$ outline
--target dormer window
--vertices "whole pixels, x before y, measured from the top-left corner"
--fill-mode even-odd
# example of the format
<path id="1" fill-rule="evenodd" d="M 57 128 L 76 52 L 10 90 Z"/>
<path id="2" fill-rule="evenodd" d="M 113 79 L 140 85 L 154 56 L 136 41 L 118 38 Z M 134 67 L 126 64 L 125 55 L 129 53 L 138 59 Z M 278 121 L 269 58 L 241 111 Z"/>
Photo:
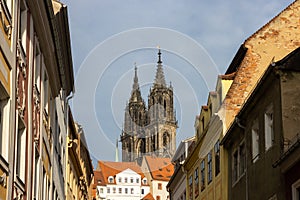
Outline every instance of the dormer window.
<path id="1" fill-rule="evenodd" d="M 108 183 L 113 183 L 114 182 L 114 178 L 111 176 L 109 176 L 108 179 Z"/>
<path id="2" fill-rule="evenodd" d="M 143 180 L 142 180 L 144 185 L 148 184 L 147 183 L 147 178 L 143 178 Z"/>

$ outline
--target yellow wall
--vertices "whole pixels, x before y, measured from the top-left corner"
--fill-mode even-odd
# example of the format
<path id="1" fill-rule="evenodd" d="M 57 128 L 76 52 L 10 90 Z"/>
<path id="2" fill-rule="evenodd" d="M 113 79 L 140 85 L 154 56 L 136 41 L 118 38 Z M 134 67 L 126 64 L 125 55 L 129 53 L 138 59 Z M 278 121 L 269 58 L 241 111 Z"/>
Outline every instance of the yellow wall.
<path id="1" fill-rule="evenodd" d="M 7 187 L 2 184 L 0 184 L 0 199 L 4 199 L 2 200 L 6 199 L 7 193 Z M 7 173 L 5 172 L 4 172 L 0 167 L 0 175 Z M 6 185 L 7 183 L 8 177 L 6 177 Z"/>

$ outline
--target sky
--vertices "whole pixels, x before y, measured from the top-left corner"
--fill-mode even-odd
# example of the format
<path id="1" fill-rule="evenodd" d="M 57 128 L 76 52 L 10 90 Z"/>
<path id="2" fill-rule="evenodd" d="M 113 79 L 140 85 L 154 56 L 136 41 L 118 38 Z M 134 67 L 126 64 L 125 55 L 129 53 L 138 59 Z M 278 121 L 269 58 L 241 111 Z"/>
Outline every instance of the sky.
<path id="1" fill-rule="evenodd" d="M 75 94 L 71 104 L 73 114 L 76 121 L 81 124 L 84 130 L 90 154 L 93 160 L 107 160 L 114 161 L 116 153 L 116 143 L 121 133 L 125 106 L 130 97 L 133 82 L 134 66 L 138 66 L 138 78 L 143 98 L 147 103 L 147 95 L 155 77 L 158 47 L 162 49 L 162 58 L 166 82 L 173 85 L 176 114 L 179 126 L 177 130 L 177 145 L 184 139 L 194 135 L 194 125 L 195 117 L 199 114 L 201 106 L 207 103 L 208 92 L 215 89 L 217 75 L 225 72 L 239 47 L 248 37 L 274 17 L 292 2 L 291 0 L 272 1 L 252 0 L 254 1 L 192 0 L 183 1 L 179 0 L 154 0 L 150 1 L 140 0 L 117 0 L 113 1 L 95 0 L 62 0 L 68 9 L 74 72 L 75 76 Z M 119 160 L 121 160 L 121 146 L 119 142 Z"/>

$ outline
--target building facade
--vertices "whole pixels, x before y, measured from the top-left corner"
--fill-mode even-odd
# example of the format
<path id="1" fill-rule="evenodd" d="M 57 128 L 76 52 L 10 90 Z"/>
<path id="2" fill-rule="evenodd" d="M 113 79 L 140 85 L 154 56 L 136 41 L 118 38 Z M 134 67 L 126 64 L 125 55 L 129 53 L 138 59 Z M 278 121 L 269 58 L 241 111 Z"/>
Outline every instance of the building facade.
<path id="1" fill-rule="evenodd" d="M 98 161 L 98 165 L 96 170 L 94 172 L 95 176 L 94 178 L 95 190 L 93 199 L 98 200 L 102 199 L 109 200 L 140 200 L 147 196 L 150 192 L 149 179 L 146 178 L 140 167 L 134 162 L 116 162 Z"/>
<path id="2" fill-rule="evenodd" d="M 175 168 L 174 172 L 172 176 L 167 185 L 167 190 L 169 193 L 170 199 L 181 200 L 185 200 L 186 198 L 186 175 L 184 171 L 183 165 L 186 159 L 193 149 L 194 147 L 196 139 L 194 135 L 193 137 L 185 139 L 186 140 L 181 141 L 171 161 L 174 164 Z"/>
<path id="3" fill-rule="evenodd" d="M 190 155 L 185 162 L 184 167 L 187 173 L 187 199 L 238 199 L 243 194 L 242 198 L 247 197 L 246 199 L 273 199 L 271 198 L 285 199 L 283 195 L 272 196 L 269 188 L 276 187 L 274 183 L 267 187 L 268 191 L 260 192 L 256 192 L 257 186 L 266 184 L 267 178 L 263 176 L 258 178 L 255 185 L 250 186 L 249 180 L 255 178 L 257 174 L 264 174 L 267 167 L 271 163 L 276 161 L 274 155 L 267 159 L 264 154 L 261 163 L 266 164 L 265 168 L 260 163 L 260 171 L 251 172 L 251 178 L 243 178 L 249 185 L 238 186 L 239 184 L 232 184 L 233 176 L 236 183 L 239 179 L 239 174 L 243 176 L 245 168 L 244 164 L 245 154 L 251 143 L 240 140 L 243 136 L 242 132 L 236 136 L 236 149 L 231 152 L 219 144 L 227 134 L 232 124 L 243 127 L 243 123 L 236 117 L 247 100 L 251 95 L 270 64 L 282 59 L 288 54 L 296 49 L 299 45 L 299 11 L 300 1 L 295 1 L 265 25 L 248 38 L 241 46 L 224 75 L 219 76 L 216 91 L 209 94 L 207 105 L 202 106 L 200 115 L 196 121 L 196 135 L 197 141 L 194 150 Z M 291 182 L 290 177 L 291 173 L 286 173 L 291 186 L 286 186 L 282 183 L 279 184 L 279 180 L 284 181 L 283 177 L 273 176 L 275 184 L 277 182 L 278 193 L 285 187 L 293 188 L 295 192 L 297 187 L 297 175 Z M 263 114 L 261 114 L 259 120 L 253 124 L 255 129 L 263 129 L 262 125 Z M 264 148 L 260 143 L 255 150 L 254 154 L 258 156 L 260 151 L 264 152 Z M 269 105 L 262 104 L 254 108 L 261 109 L 265 112 Z M 279 170 L 269 170 L 266 174 L 272 176 L 274 171 Z M 250 112 L 258 114 L 260 112 L 253 108 Z M 270 147 L 270 138 L 268 138 L 267 146 Z M 291 167 L 292 172 L 295 173 L 295 168 Z M 245 196 L 244 190 L 249 186 L 247 191 Z M 292 166 L 297 166 L 297 164 L 292 162 Z M 281 152 L 277 151 L 277 158 Z M 237 169 L 233 173 L 231 169 Z M 257 136 L 258 139 L 263 136 Z M 247 114 L 244 118 L 248 118 Z M 268 118 L 272 118 L 271 114 Z"/>
<path id="4" fill-rule="evenodd" d="M 153 86 L 151 87 L 149 96 L 148 97 L 148 107 L 142 98 L 139 86 L 137 72 L 137 68 L 135 67 L 134 81 L 130 99 L 125 109 L 124 128 L 121 135 L 122 149 L 122 161 L 137 161 L 141 162 L 144 155 L 155 155 L 159 157 L 167 157 L 171 158 L 174 154 L 176 149 L 176 134 L 177 124 L 174 107 L 173 96 L 173 89 L 171 85 L 167 87 L 165 80 L 161 58 L 161 52 L 159 49 L 156 75 Z"/>
<path id="5" fill-rule="evenodd" d="M 0 199 L 29 199 L 67 199 L 65 194 L 67 145 L 68 121 L 68 100 L 74 89 L 74 82 L 67 9 L 65 5 L 57 1 L 48 0 L 35 2 L 24 0 L 5 0 L 0 3 L 1 16 L 0 35 L 0 114 L 1 118 L 0 135 Z"/>
<path id="6" fill-rule="evenodd" d="M 145 176 L 149 182 L 150 188 L 150 192 L 154 198 L 156 200 L 166 200 L 170 199 L 169 194 L 167 190 L 167 185 L 172 176 L 174 172 L 174 167 L 172 163 L 171 162 L 170 158 L 166 158 L 151 156 L 144 156 L 142 161 L 141 168 L 145 175 Z"/>
<path id="7" fill-rule="evenodd" d="M 283 199 L 292 200 L 300 197 L 299 186 L 300 175 L 299 172 L 299 154 L 296 154 L 299 149 L 299 136 L 297 132 L 299 121 L 298 117 L 300 106 L 298 101 L 299 95 L 299 75 L 300 47 L 283 59 L 270 65 L 253 92 L 237 116 L 239 123 L 234 123 L 230 128 L 222 143 L 228 152 L 229 157 L 228 161 L 229 177 L 229 199 Z M 265 189 L 257 190 L 258 185 L 262 186 Z M 273 184 L 267 184 L 266 181 Z"/>

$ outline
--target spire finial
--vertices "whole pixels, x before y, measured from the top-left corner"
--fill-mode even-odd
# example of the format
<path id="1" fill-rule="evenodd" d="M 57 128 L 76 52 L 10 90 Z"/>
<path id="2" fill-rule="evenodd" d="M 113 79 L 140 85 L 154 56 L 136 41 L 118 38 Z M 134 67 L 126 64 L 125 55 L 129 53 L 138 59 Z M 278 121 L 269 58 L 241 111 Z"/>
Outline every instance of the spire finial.
<path id="1" fill-rule="evenodd" d="M 157 70 L 155 80 L 155 85 L 159 85 L 164 86 L 166 85 L 165 80 L 162 64 L 161 57 L 161 51 L 159 45 L 158 48 L 158 59 L 159 57 L 157 64 Z"/>
<path id="2" fill-rule="evenodd" d="M 134 66 L 135 64 L 134 71 L 135 69 L 134 81 L 133 86 L 133 90 L 137 90 L 139 87 L 138 81 L 137 70 L 137 66 L 135 61 Z"/>
<path id="3" fill-rule="evenodd" d="M 157 47 L 159 51 L 158 52 L 158 62 L 156 63 L 161 64 L 162 63 L 161 58 L 161 53 L 160 46 Z"/>

